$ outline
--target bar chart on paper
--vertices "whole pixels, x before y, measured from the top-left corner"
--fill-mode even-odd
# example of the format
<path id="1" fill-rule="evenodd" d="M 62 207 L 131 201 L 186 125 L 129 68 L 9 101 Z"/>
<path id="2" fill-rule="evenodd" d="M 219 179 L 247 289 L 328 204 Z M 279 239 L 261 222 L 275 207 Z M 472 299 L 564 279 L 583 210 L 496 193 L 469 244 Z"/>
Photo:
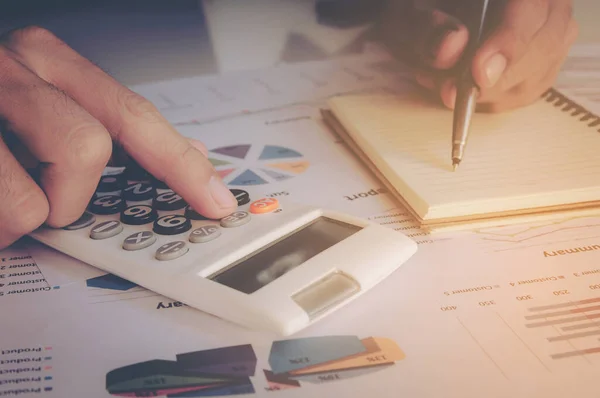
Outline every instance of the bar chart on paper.
<path id="1" fill-rule="evenodd" d="M 550 355 L 552 359 L 557 360 L 592 354 L 600 354 L 600 295 L 592 298 L 549 305 L 529 308 L 530 315 L 526 315 L 525 320 L 530 321 L 524 325 L 528 328 L 545 328 L 551 330 L 552 335 L 545 339 L 550 343 L 568 342 L 570 347 L 565 352 L 557 352 Z M 600 359 L 591 359 L 586 357 L 586 361 L 594 361 L 599 364 Z"/>
<path id="2" fill-rule="evenodd" d="M 440 310 L 446 320 L 456 324 L 456 332 L 462 334 L 473 348 L 481 353 L 503 377 L 511 381 L 536 371 L 540 374 L 567 375 L 584 374 L 588 372 L 597 373 L 600 369 L 600 268 L 572 273 L 539 275 L 497 284 L 483 284 L 452 289 L 443 292 L 444 298 L 441 302 Z"/>

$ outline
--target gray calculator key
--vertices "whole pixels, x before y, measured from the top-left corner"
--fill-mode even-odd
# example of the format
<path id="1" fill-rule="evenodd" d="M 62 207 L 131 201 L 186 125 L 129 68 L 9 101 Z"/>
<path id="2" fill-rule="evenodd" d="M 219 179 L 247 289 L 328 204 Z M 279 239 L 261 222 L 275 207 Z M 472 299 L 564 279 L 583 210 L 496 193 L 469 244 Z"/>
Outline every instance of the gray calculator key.
<path id="1" fill-rule="evenodd" d="M 220 220 L 220 225 L 225 228 L 239 227 L 249 222 L 251 217 L 249 213 L 245 211 L 237 211 L 225 217 Z"/>
<path id="2" fill-rule="evenodd" d="M 145 248 L 153 244 L 157 239 L 155 234 L 151 231 L 140 231 L 129 236 L 124 240 L 123 245 L 123 249 L 130 251 L 140 250 Z"/>
<path id="3" fill-rule="evenodd" d="M 98 240 L 110 238 L 117 235 L 123 231 L 123 226 L 120 222 L 115 220 L 102 222 L 96 225 L 91 229 L 90 234 L 90 238 Z"/>
<path id="4" fill-rule="evenodd" d="M 173 241 L 165 244 L 158 248 L 155 255 L 156 259 L 160 261 L 166 261 L 175 259 L 182 256 L 187 253 L 189 249 L 184 241 Z"/>
<path id="5" fill-rule="evenodd" d="M 86 211 L 83 214 L 78 220 L 67 226 L 62 229 L 69 230 L 76 230 L 84 228 L 92 224 L 96 221 L 96 219 L 94 215 Z"/>
<path id="6" fill-rule="evenodd" d="M 191 232 L 189 239 L 191 243 L 203 243 L 211 241 L 221 235 L 221 232 L 219 226 L 215 224 L 207 225 L 198 228 Z"/>

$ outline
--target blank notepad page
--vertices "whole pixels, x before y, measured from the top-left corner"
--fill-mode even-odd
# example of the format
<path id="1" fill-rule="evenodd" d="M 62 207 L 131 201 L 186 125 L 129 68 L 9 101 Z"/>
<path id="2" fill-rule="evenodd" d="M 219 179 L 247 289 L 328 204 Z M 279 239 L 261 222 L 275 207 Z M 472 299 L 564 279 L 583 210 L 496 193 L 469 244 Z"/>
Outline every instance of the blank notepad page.
<path id="1" fill-rule="evenodd" d="M 506 113 L 475 115 L 463 160 L 456 172 L 452 171 L 451 142 L 453 115 L 451 110 L 433 105 L 417 95 L 401 97 L 384 94 L 335 97 L 330 100 L 331 110 L 355 142 L 421 218 L 430 219 L 502 212 L 583 202 L 596 201 L 600 198 L 600 131 L 543 99 L 530 106 Z"/>

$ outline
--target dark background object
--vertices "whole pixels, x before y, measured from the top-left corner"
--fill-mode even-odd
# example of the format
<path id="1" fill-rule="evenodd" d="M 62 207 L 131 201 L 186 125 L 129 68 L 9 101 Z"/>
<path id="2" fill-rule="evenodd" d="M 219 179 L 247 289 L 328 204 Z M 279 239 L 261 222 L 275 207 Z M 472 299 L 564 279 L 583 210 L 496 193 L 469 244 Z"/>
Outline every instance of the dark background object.
<path id="1" fill-rule="evenodd" d="M 377 17 L 383 6 L 385 0 L 318 0 L 315 5 L 315 9 L 318 22 L 323 25 L 332 26 L 340 28 L 347 28 L 361 25 L 372 22 Z"/>

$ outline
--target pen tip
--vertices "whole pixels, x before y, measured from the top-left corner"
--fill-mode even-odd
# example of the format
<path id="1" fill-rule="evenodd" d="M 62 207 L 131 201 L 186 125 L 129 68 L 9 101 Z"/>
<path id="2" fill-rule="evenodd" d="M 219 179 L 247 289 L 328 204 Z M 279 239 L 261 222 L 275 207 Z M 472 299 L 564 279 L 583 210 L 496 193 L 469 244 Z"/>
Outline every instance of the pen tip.
<path id="1" fill-rule="evenodd" d="M 453 171 L 456 171 L 460 163 L 460 160 L 455 158 L 454 160 L 453 158 Z"/>

